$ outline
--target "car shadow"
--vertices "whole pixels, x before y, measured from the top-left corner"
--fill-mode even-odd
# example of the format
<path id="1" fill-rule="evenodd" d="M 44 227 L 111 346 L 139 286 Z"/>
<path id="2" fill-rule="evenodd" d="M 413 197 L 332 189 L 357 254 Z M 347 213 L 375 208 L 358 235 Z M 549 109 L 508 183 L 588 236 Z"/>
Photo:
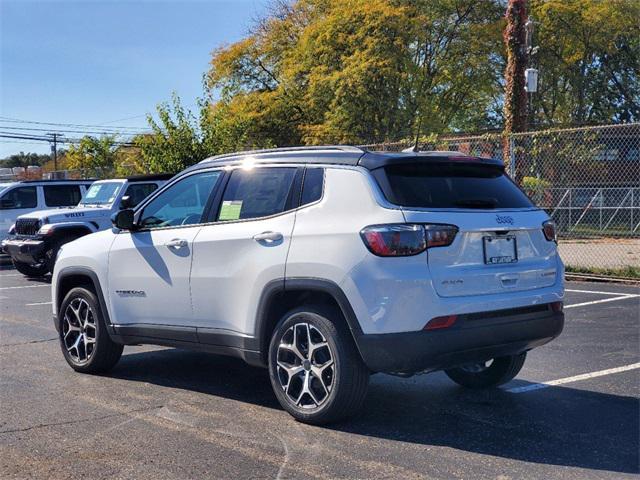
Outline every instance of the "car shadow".
<path id="1" fill-rule="evenodd" d="M 513 394 L 504 390 L 470 391 L 458 387 L 439 373 L 403 379 L 382 375 L 372 375 L 370 388 L 361 415 L 349 421 L 323 428 L 377 438 L 431 446 L 443 446 L 467 452 L 535 463 L 626 473 L 638 473 L 639 466 L 640 401 L 636 398 L 565 387 L 555 387 L 522 394 Z M 131 381 L 144 382 L 203 393 L 277 409 L 281 409 L 273 394 L 266 370 L 249 366 L 238 359 L 182 350 L 166 349 L 124 355 L 110 376 Z"/>

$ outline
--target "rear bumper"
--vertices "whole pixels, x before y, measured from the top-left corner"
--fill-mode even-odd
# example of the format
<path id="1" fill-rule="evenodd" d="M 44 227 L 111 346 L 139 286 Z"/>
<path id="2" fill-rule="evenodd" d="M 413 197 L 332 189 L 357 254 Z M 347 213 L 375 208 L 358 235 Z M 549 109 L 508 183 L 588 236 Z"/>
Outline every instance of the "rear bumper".
<path id="1" fill-rule="evenodd" d="M 16 239 L 11 239 L 3 241 L 3 247 L 6 253 L 10 255 L 15 261 L 31 264 L 41 263 L 43 260 L 47 245 L 44 240 Z"/>
<path id="2" fill-rule="evenodd" d="M 546 310 L 520 313 L 519 309 L 488 312 L 459 316 L 455 324 L 448 329 L 386 334 L 364 334 L 357 337 L 358 347 L 365 363 L 373 372 L 410 374 L 419 372 L 440 370 L 475 362 L 485 361 L 497 357 L 518 354 L 549 342 L 560 334 L 564 325 L 564 313 L 552 311 L 549 305 Z"/>

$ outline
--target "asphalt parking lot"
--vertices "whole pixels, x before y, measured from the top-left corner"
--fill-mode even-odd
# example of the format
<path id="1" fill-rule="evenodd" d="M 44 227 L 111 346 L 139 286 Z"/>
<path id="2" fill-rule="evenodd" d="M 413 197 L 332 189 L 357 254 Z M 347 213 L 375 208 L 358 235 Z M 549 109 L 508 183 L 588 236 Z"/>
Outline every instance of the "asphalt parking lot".
<path id="1" fill-rule="evenodd" d="M 567 286 L 565 331 L 557 340 L 530 353 L 520 377 L 498 390 L 475 392 L 463 390 L 439 373 L 405 379 L 380 375 L 373 376 L 363 414 L 351 422 L 324 428 L 297 424 L 277 405 L 265 370 L 252 368 L 235 359 L 155 347 L 129 347 L 110 375 L 92 376 L 74 373 L 63 360 L 51 320 L 48 283 L 25 278 L 10 268 L 5 259 L 0 265 L 0 478 L 167 478 L 171 479 L 328 478 L 553 478 L 571 479 L 636 477 L 639 472 L 640 428 L 640 288 L 632 286 L 570 282 Z"/>

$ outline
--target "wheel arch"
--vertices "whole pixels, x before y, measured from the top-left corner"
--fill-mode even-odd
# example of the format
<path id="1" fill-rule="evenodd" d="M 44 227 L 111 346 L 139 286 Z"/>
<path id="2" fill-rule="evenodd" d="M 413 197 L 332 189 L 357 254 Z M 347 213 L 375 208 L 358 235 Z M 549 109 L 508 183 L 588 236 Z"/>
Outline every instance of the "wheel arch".
<path id="1" fill-rule="evenodd" d="M 110 334 L 115 334 L 111 323 L 108 309 L 104 297 L 99 278 L 93 270 L 85 267 L 66 267 L 57 275 L 56 286 L 56 298 L 52 300 L 56 301 L 56 310 L 60 316 L 60 307 L 65 297 L 70 290 L 76 287 L 83 286 L 87 286 L 91 288 L 97 297 L 100 305 L 101 312 L 104 318 L 107 329 Z"/>
<path id="2" fill-rule="evenodd" d="M 358 337 L 362 334 L 362 330 L 352 307 L 342 289 L 335 283 L 329 280 L 314 278 L 286 278 L 272 281 L 265 286 L 259 302 L 256 320 L 256 341 L 264 366 L 268 363 L 268 347 L 272 333 L 278 322 L 287 311 L 303 304 L 321 304 L 335 307 L 341 314 L 349 329 L 358 350 Z"/>
<path id="3" fill-rule="evenodd" d="M 63 236 L 72 235 L 77 238 L 96 232 L 97 228 L 93 224 L 81 223 L 70 223 L 68 224 L 63 223 L 59 224 L 54 224 L 53 228 L 53 232 L 51 235 L 53 239 L 59 238 Z"/>

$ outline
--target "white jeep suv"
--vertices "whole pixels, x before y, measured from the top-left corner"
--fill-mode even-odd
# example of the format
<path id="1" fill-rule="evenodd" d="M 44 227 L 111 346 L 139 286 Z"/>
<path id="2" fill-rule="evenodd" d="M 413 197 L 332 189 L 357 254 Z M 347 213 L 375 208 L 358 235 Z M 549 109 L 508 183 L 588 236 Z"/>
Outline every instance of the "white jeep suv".
<path id="1" fill-rule="evenodd" d="M 557 253 L 554 225 L 505 174 L 501 162 L 450 152 L 391 153 L 366 151 L 355 147 L 311 147 L 248 152 L 210 158 L 182 172 L 134 209 L 122 210 L 113 216 L 114 228 L 75 240 L 62 248 L 51 279 L 54 319 L 65 360 L 78 372 L 103 372 L 115 366 L 126 344 L 154 344 L 238 356 L 250 364 L 268 367 L 275 394 L 282 406 L 299 421 L 318 424 L 335 421 L 355 413 L 362 404 L 372 371 L 400 375 L 443 370 L 456 382 L 469 388 L 492 387 L 509 381 L 521 370 L 527 351 L 553 340 L 563 330 L 563 265 Z"/>

